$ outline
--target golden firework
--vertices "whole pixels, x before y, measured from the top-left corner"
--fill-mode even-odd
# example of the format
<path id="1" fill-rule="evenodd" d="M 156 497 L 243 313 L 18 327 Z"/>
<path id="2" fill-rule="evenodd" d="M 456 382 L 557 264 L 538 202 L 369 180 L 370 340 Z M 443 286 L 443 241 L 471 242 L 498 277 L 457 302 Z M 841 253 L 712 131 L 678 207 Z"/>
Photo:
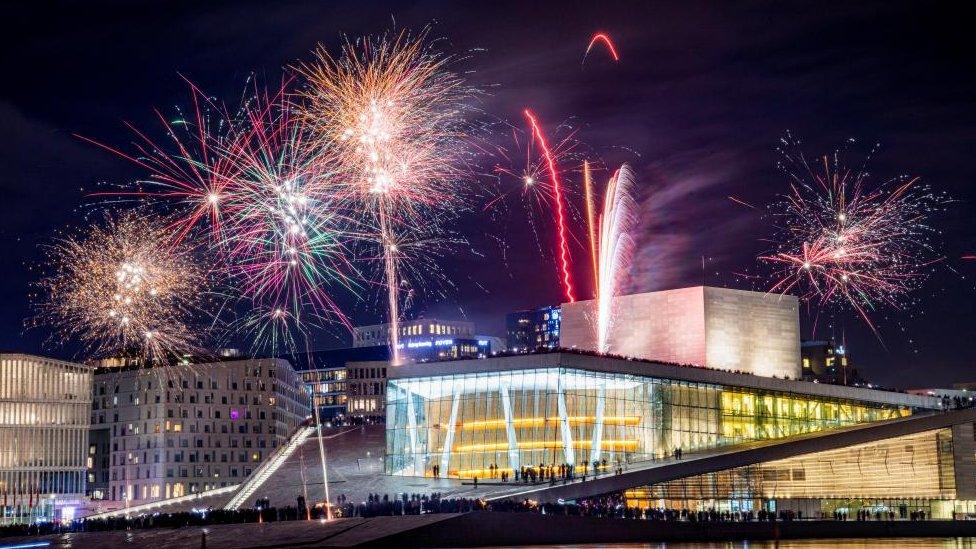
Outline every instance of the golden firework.
<path id="1" fill-rule="evenodd" d="M 103 225 L 94 225 L 85 235 L 63 237 L 47 250 L 49 274 L 38 282 L 41 295 L 37 305 L 37 322 L 57 327 L 61 335 L 78 340 L 95 356 L 118 354 L 138 354 L 150 360 L 161 360 L 174 353 L 190 352 L 197 349 L 198 333 L 191 326 L 194 314 L 198 311 L 209 286 L 208 274 L 194 259 L 192 251 L 181 245 L 173 245 L 173 235 L 162 220 L 137 212 L 128 212 L 116 216 L 106 215 Z"/>

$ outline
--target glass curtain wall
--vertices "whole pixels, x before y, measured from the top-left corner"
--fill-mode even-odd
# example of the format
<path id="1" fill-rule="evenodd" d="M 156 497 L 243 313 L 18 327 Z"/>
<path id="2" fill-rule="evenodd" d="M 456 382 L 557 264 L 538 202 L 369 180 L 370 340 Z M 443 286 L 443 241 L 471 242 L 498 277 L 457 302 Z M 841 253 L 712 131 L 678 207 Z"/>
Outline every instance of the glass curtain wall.
<path id="1" fill-rule="evenodd" d="M 677 447 L 688 452 L 747 441 L 776 438 L 910 415 L 910 409 L 699 383 L 562 368 L 504 371 L 389 380 L 387 400 L 387 473 L 397 475 L 484 478 L 526 468 L 570 464 L 581 470 L 646 460 L 670 455 Z"/>

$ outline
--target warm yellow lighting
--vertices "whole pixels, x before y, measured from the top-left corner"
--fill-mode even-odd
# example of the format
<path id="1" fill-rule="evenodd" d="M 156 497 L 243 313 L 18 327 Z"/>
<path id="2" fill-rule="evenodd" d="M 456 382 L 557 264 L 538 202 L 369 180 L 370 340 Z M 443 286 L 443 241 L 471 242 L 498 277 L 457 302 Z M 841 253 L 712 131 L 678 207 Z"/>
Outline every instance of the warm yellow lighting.
<path id="1" fill-rule="evenodd" d="M 455 450 L 458 452 L 472 452 L 495 451 L 507 450 L 510 445 L 506 442 L 501 443 L 493 443 L 462 445 Z M 638 440 L 602 440 L 601 447 L 605 450 L 624 451 L 632 451 L 637 449 L 638 444 Z M 564 448 L 562 441 L 524 441 L 517 444 L 519 450 L 549 449 Z M 587 449 L 592 448 L 592 441 L 588 440 L 574 441 L 572 445 L 574 448 Z"/>
<path id="2" fill-rule="evenodd" d="M 511 425 L 516 428 L 535 427 L 541 427 L 547 424 L 558 424 L 561 420 L 557 417 L 533 417 L 513 419 Z M 462 430 L 489 430 L 506 428 L 507 422 L 503 419 L 487 420 L 466 422 L 460 425 Z M 640 416 L 605 416 L 603 420 L 604 425 L 621 426 L 636 426 L 640 424 Z M 571 416 L 567 418 L 569 425 L 579 425 L 596 424 L 596 416 Z M 441 429 L 448 429 L 449 425 L 441 425 Z"/>

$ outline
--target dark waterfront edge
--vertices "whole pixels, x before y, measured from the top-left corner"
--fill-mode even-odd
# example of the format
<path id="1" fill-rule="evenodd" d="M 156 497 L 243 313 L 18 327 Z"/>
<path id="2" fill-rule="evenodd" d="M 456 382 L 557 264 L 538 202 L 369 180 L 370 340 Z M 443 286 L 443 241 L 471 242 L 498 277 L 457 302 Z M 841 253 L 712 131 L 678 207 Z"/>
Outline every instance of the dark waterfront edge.
<path id="1" fill-rule="evenodd" d="M 638 520 L 511 513 L 471 512 L 446 520 L 375 539 L 362 541 L 362 547 L 481 547 L 505 545 L 541 545 L 564 544 L 721 541 L 797 539 L 948 537 L 976 537 L 976 521 L 808 521 L 724 523 L 659 522 Z"/>

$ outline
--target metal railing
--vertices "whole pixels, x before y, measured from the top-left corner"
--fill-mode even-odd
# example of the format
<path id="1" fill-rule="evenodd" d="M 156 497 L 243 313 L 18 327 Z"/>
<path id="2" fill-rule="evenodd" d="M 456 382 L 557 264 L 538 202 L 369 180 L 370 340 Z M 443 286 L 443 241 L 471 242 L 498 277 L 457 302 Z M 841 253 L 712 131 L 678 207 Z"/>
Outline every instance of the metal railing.
<path id="1" fill-rule="evenodd" d="M 289 442 L 280 448 L 252 474 L 250 478 L 240 485 L 240 489 L 223 508 L 227 510 L 235 510 L 245 503 L 299 446 L 315 431 L 315 426 L 301 428 L 289 441 Z"/>

